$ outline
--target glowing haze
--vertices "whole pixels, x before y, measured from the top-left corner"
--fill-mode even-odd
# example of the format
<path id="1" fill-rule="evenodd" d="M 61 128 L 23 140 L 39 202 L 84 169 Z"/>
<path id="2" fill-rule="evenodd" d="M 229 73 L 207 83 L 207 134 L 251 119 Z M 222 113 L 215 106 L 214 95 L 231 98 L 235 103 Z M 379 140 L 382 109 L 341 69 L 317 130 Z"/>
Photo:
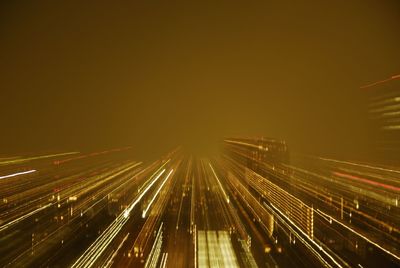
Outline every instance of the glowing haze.
<path id="1" fill-rule="evenodd" d="M 262 135 L 285 139 L 293 149 L 304 152 L 346 155 L 352 157 L 367 154 L 368 143 L 363 85 L 384 79 L 400 72 L 400 34 L 400 6 L 398 1 L 365 1 L 290 1 L 258 1 L 251 3 L 226 1 L 193 3 L 189 1 L 131 1 L 127 2 L 93 1 L 45 1 L 35 2 L 3 1 L 0 5 L 0 67 L 1 101 L 0 112 L 2 153 L 16 153 L 37 150 L 80 150 L 131 145 L 139 151 L 149 154 L 159 154 L 181 143 L 202 153 L 211 150 L 220 137 L 232 135 Z"/>

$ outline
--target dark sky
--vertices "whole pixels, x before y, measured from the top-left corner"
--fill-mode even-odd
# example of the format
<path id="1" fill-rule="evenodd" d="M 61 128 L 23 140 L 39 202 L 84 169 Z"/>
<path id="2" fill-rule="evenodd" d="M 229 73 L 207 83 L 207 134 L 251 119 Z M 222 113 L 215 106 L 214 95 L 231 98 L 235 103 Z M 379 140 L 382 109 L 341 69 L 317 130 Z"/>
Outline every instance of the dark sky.
<path id="1" fill-rule="evenodd" d="M 294 150 L 308 153 L 349 155 L 361 153 L 367 148 L 368 140 L 364 110 L 365 95 L 360 86 L 400 73 L 400 4 L 399 0 L 289 1 L 264 1 L 97 1 L 0 1 L 0 121 L 0 154 L 52 150 L 84 150 L 132 145 L 140 152 L 150 154 L 161 153 L 177 144 L 205 150 L 211 148 L 219 137 L 231 135 L 261 135 L 285 139 Z"/>

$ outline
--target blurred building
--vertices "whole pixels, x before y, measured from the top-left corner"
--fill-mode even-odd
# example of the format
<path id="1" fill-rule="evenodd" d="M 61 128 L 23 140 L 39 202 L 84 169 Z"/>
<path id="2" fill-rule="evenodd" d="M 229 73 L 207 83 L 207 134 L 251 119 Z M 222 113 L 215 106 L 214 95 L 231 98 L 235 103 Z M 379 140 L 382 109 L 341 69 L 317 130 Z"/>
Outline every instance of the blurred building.
<path id="1" fill-rule="evenodd" d="M 261 166 L 267 162 L 273 165 L 276 164 L 289 163 L 289 153 L 287 145 L 285 141 L 272 139 L 263 137 L 249 138 L 239 137 L 241 138 L 228 138 L 224 140 L 224 147 L 225 151 L 230 153 L 231 156 L 235 158 L 235 160 L 247 167 L 259 173 L 260 164 Z"/>
<path id="2" fill-rule="evenodd" d="M 378 160 L 385 163 L 396 164 L 400 163 L 400 75 L 396 75 L 384 80 L 363 86 L 361 89 L 367 91 L 368 101 L 368 116 L 370 120 L 370 129 L 373 139 L 373 151 Z"/>

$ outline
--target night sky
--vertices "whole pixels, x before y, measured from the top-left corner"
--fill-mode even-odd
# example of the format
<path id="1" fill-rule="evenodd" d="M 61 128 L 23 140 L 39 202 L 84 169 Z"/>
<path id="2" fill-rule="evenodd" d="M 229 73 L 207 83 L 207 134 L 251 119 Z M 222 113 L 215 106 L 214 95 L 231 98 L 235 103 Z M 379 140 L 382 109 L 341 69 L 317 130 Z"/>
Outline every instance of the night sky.
<path id="1" fill-rule="evenodd" d="M 130 145 L 143 155 L 160 154 L 180 144 L 202 153 L 214 150 L 216 141 L 224 136 L 236 135 L 273 137 L 286 140 L 293 151 L 351 158 L 363 157 L 368 151 L 369 136 L 365 111 L 365 91 L 359 87 L 400 73 L 400 4 L 399 0 L 289 1 L 264 1 L 102 1 L 0 1 L 0 155 L 6 155 L 41 151 L 98 150 Z"/>

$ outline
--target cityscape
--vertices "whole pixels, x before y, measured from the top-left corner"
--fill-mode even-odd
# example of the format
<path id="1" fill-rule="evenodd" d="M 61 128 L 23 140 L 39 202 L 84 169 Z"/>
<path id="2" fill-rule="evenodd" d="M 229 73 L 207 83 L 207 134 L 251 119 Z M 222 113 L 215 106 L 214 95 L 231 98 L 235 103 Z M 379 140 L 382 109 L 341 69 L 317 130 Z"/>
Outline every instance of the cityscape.
<path id="1" fill-rule="evenodd" d="M 0 7 L 0 267 L 142 268 L 254 268 L 258 267 L 277 268 L 400 268 L 400 4 L 398 0 L 304 1 L 65 1 L 1 1 Z"/>
<path id="2" fill-rule="evenodd" d="M 263 267 L 395 267 L 399 264 L 400 170 L 354 162 L 291 153 L 285 141 L 262 138 L 235 138 L 221 140 L 222 154 L 214 158 L 200 158 L 185 154 L 179 147 L 153 162 L 142 162 L 128 158 L 130 147 L 87 154 L 75 152 L 19 158 L 0 159 L 1 168 L 11 173 L 0 177 L 1 209 L 1 265 L 13 267 Z"/>

